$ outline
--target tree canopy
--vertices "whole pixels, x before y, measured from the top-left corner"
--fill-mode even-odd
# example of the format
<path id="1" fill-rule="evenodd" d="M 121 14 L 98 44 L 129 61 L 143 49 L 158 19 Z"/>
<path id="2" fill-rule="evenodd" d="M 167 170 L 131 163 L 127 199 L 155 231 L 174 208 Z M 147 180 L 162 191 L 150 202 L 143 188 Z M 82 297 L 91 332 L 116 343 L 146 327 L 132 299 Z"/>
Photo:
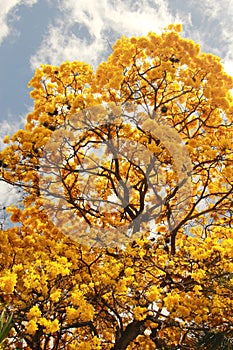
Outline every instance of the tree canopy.
<path id="1" fill-rule="evenodd" d="M 219 57 L 201 52 L 199 44 L 181 37 L 181 25 L 170 25 L 161 35 L 151 32 L 145 37 L 120 38 L 115 44 L 106 62 L 102 62 L 94 72 L 89 64 L 77 61 L 63 63 L 59 66 L 41 65 L 29 83 L 31 97 L 34 101 L 34 109 L 27 117 L 25 128 L 5 138 L 6 147 L 0 152 L 1 180 L 22 190 L 22 203 L 7 208 L 12 224 L 1 230 L 0 241 L 1 266 L 0 273 L 0 309 L 13 314 L 13 328 L 5 342 L 7 349 L 56 350 L 60 349 L 75 350 L 191 349 L 206 348 L 197 338 L 210 339 L 222 340 L 229 345 L 233 327 L 233 237 L 232 197 L 233 187 L 233 150 L 232 146 L 233 124 L 233 78 L 226 74 Z"/>

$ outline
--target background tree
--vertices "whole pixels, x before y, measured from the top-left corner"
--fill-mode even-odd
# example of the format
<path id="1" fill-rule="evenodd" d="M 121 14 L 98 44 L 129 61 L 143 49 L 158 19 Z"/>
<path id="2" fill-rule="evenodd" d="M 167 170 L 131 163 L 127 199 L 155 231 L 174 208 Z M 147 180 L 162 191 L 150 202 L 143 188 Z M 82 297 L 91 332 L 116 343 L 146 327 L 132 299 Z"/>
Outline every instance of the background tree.
<path id="1" fill-rule="evenodd" d="M 8 207 L 13 226 L 1 231 L 1 306 L 14 312 L 14 326 L 7 343 L 8 349 L 20 348 L 25 349 L 192 349 L 196 347 L 195 336 L 212 333 L 224 335 L 224 339 L 230 336 L 233 324 L 232 313 L 233 266 L 232 213 L 233 169 L 232 130 L 233 101 L 231 92 L 233 81 L 224 71 L 219 58 L 210 54 L 201 53 L 199 45 L 179 36 L 180 26 L 170 26 L 160 35 L 149 33 L 147 37 L 122 38 L 117 41 L 107 61 L 100 64 L 95 74 L 87 63 L 65 62 L 59 67 L 44 65 L 37 69 L 29 84 L 34 102 L 34 111 L 28 115 L 25 128 L 4 139 L 10 145 L 1 152 L 1 180 L 23 189 L 22 207 Z"/>

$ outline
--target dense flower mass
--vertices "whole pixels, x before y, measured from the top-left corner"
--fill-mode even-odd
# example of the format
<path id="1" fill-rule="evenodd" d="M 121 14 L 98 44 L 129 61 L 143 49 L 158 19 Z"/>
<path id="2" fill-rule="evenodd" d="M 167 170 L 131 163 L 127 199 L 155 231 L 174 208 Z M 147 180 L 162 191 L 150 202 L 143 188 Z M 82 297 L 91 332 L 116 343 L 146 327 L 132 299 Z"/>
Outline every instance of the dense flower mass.
<path id="1" fill-rule="evenodd" d="M 34 110 L 28 114 L 25 128 L 4 139 L 6 147 L 0 154 L 1 180 L 20 188 L 22 192 L 21 204 L 6 208 L 12 223 L 0 232 L 0 308 L 14 313 L 14 325 L 5 343 L 7 349 L 45 350 L 50 349 L 84 350 L 185 349 L 199 349 L 197 338 L 208 333 L 222 334 L 224 341 L 231 336 L 233 327 L 233 221 L 232 204 L 233 182 L 233 150 L 232 146 L 233 126 L 233 78 L 226 74 L 219 58 L 211 54 L 202 53 L 199 45 L 181 37 L 181 25 L 171 25 L 160 35 L 151 32 L 145 37 L 120 38 L 115 44 L 107 61 L 100 64 L 95 73 L 86 62 L 63 62 L 61 66 L 41 65 L 29 83 L 31 97 L 34 101 Z"/>

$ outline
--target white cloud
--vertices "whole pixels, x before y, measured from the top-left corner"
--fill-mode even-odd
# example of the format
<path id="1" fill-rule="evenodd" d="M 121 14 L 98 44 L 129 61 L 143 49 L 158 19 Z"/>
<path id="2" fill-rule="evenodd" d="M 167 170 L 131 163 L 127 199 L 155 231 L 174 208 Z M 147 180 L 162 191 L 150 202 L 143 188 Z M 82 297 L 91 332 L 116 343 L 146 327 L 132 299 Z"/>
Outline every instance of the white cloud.
<path id="1" fill-rule="evenodd" d="M 5 120 L 1 122 L 0 123 L 0 149 L 4 148 L 5 146 L 3 142 L 3 138 L 7 135 L 13 134 L 12 133 L 14 128 L 12 128 L 12 124 L 10 123 L 6 120 Z"/>
<path id="2" fill-rule="evenodd" d="M 3 206 L 7 207 L 12 205 L 16 205 L 20 198 L 20 193 L 18 188 L 6 183 L 2 179 L 0 182 L 0 226 L 1 229 L 1 225 L 4 224 L 4 218 L 2 210 L 1 211 L 2 207 Z"/>
<path id="3" fill-rule="evenodd" d="M 8 120 L 4 120 L 0 122 L 0 150 L 6 147 L 6 146 L 3 142 L 3 140 L 6 135 L 10 135 L 10 136 L 19 129 L 24 127 L 26 116 L 23 116 L 17 117 L 17 119 L 12 116 L 11 115 L 8 122 Z M 14 122 L 11 121 L 14 120 Z"/>
<path id="4" fill-rule="evenodd" d="M 39 0 L 5 0 L 7 1 L 2 0 L 1 2 L 0 0 L 0 46 L 3 41 L 10 33 L 12 28 L 11 27 L 8 22 L 8 17 L 11 12 L 18 6 L 21 5 L 32 6 Z M 14 16 L 14 20 L 17 20 L 17 16 Z"/>
<path id="5" fill-rule="evenodd" d="M 184 36 L 191 38 L 200 44 L 202 51 L 210 52 L 221 57 L 224 66 L 229 75 L 233 75 L 233 37 L 232 33 L 233 23 L 233 0 L 207 0 L 198 2 L 195 0 L 191 0 L 188 2 L 183 2 L 176 0 L 177 6 L 176 10 L 181 18 L 185 21 L 184 32 Z M 189 21 L 185 19 L 185 16 L 189 17 Z M 174 0 L 168 0 L 171 4 Z"/>
<path id="6" fill-rule="evenodd" d="M 160 30 L 168 23 L 170 23 L 173 18 L 168 11 L 167 2 L 163 0 L 155 0 L 152 7 L 150 0 L 130 1 L 115 0 L 111 1 L 107 0 L 95 1 L 89 1 L 81 0 L 77 2 L 76 0 L 61 0 L 61 10 L 69 16 L 69 25 L 75 21 L 84 24 L 88 29 L 92 36 L 100 39 L 105 29 L 109 28 L 120 33 L 131 35 L 139 35 L 146 34 L 150 30 Z"/>
<path id="7" fill-rule="evenodd" d="M 5 211 L 1 207 L 7 207 L 11 205 L 16 205 L 20 200 L 22 191 L 17 186 L 13 186 L 7 183 L 0 179 L 0 230 L 2 226 L 9 227 L 9 215 L 5 215 Z M 2 142 L 6 135 L 11 135 L 18 130 L 24 126 L 25 122 L 25 116 L 21 115 L 19 119 L 18 116 L 13 123 L 12 120 L 13 116 L 10 115 L 11 121 L 3 120 L 5 121 L 0 122 L 0 151 L 8 146 Z"/>
<path id="8" fill-rule="evenodd" d="M 221 12 L 222 5 L 219 1 L 213 0 L 207 0 L 200 2 L 199 6 L 202 11 L 205 11 L 205 15 L 212 18 L 217 18 L 219 13 L 220 10 Z M 193 1 L 193 5 L 195 2 L 196 1 Z M 224 0 L 223 1 L 224 3 Z"/>
<path id="9" fill-rule="evenodd" d="M 232 33 L 233 23 L 233 0 L 207 0 L 200 2 L 198 11 L 202 18 L 202 25 L 200 29 L 201 36 L 208 38 L 209 42 L 208 47 L 213 49 L 214 53 L 221 56 L 223 59 L 228 60 L 228 56 L 232 56 L 233 48 L 233 37 Z M 195 6 L 196 2 L 197 1 L 193 0 L 191 5 Z"/>
<path id="10" fill-rule="evenodd" d="M 223 63 L 225 70 L 229 75 L 233 76 L 233 55 L 229 56 L 229 54 L 223 61 Z"/>
<path id="11" fill-rule="evenodd" d="M 104 46 L 108 43 L 103 40 L 95 40 L 90 44 L 85 40 L 78 38 L 75 34 L 71 33 L 67 33 L 67 29 L 64 23 L 60 22 L 60 25 L 54 26 L 50 25 L 48 29 L 49 33 L 48 37 L 45 37 L 37 53 L 31 57 L 30 61 L 32 69 L 37 67 L 43 63 L 48 63 L 54 65 L 58 65 L 62 62 L 68 60 L 75 60 L 86 61 L 94 64 L 95 66 L 99 54 L 104 51 Z"/>
<path id="12" fill-rule="evenodd" d="M 10 12 L 20 1 L 18 0 L 11 0 L 7 1 L 4 1 L 0 2 L 0 44 L 1 44 L 5 37 L 9 34 L 10 30 L 10 29 L 7 23 L 7 17 Z"/>
<path id="13" fill-rule="evenodd" d="M 223 63 L 228 74 L 232 75 L 233 77 L 233 41 L 232 28 L 227 31 L 226 29 L 223 34 L 225 38 L 226 44 L 226 53 L 224 58 L 223 59 Z M 233 28 L 233 24 L 232 22 L 232 26 Z"/>
<path id="14" fill-rule="evenodd" d="M 50 25 L 47 35 L 44 38 L 39 49 L 31 59 L 31 65 L 33 69 L 42 63 L 59 64 L 63 61 L 76 59 L 89 62 L 95 67 L 99 61 L 109 49 L 108 42 L 113 44 L 116 38 L 121 36 L 122 34 L 130 36 L 137 35 L 146 35 L 150 30 L 158 32 L 162 30 L 167 24 L 177 21 L 170 13 L 168 9 L 167 1 L 161 0 L 152 1 L 148 0 L 126 0 L 110 0 L 89 1 L 83 0 L 61 0 L 59 6 L 63 18 L 59 18 L 54 26 Z M 75 28 L 79 25 L 79 33 L 76 33 Z M 82 38 L 86 36 L 86 40 Z"/>

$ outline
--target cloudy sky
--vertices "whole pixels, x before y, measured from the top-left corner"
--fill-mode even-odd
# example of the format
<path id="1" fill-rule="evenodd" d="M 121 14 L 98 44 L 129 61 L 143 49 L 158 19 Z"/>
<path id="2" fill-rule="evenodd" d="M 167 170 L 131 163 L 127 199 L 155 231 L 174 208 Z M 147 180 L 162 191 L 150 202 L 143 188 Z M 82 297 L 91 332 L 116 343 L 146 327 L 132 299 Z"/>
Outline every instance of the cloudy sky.
<path id="1" fill-rule="evenodd" d="M 183 24 L 183 36 L 191 38 L 200 43 L 203 51 L 211 52 L 221 57 L 227 71 L 233 75 L 233 0 L 94 0 L 0 0 L 0 147 L 2 147 L 1 139 L 6 135 L 10 134 L 23 125 L 26 115 L 32 108 L 33 104 L 29 97 L 29 90 L 27 85 L 34 73 L 35 68 L 42 63 L 54 64 L 58 65 L 65 60 L 77 60 L 89 62 L 95 67 L 107 57 L 115 40 L 123 34 L 128 36 L 137 35 L 144 35 L 151 31 L 160 32 L 168 23 L 177 22 Z"/>

